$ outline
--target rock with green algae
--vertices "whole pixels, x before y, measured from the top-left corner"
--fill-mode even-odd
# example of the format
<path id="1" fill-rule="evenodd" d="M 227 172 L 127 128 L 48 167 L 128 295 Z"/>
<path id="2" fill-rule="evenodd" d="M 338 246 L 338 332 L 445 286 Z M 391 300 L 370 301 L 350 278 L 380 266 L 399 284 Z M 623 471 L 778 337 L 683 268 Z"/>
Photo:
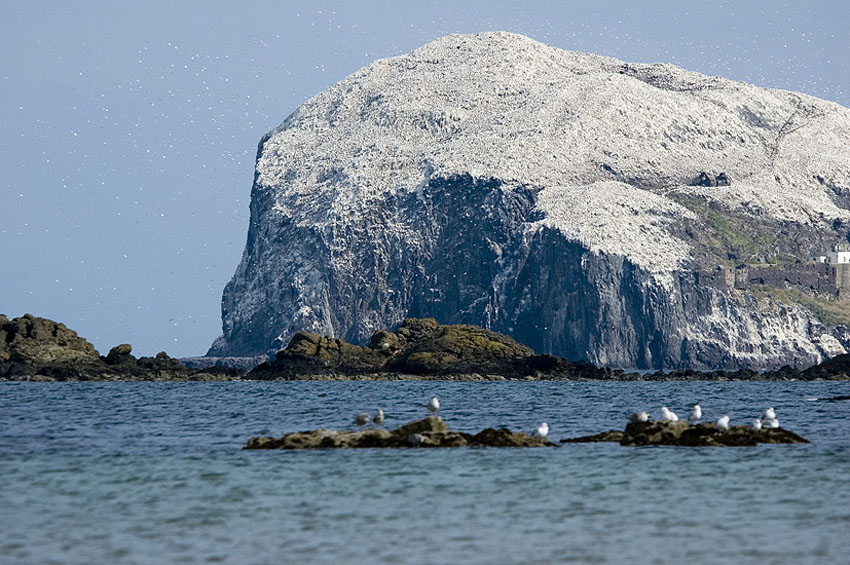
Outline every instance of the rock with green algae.
<path id="1" fill-rule="evenodd" d="M 253 437 L 249 439 L 245 449 L 306 449 L 329 448 L 390 448 L 483 447 L 552 447 L 556 445 L 546 438 L 534 436 L 519 432 L 512 432 L 506 428 L 496 429 L 488 428 L 476 434 L 452 431 L 439 416 L 430 416 L 424 419 L 410 422 L 392 431 L 374 428 L 357 431 L 348 431 L 324 429 L 290 433 L 278 438 L 266 437 Z"/>
<path id="2" fill-rule="evenodd" d="M 536 355 L 532 349 L 517 342 L 509 336 L 471 325 L 442 325 L 432 318 L 407 318 L 393 333 L 382 329 L 374 333 L 367 347 L 353 345 L 337 338 L 325 337 L 309 332 L 297 332 L 286 348 L 277 353 L 275 360 L 259 365 L 248 375 L 248 379 L 265 380 L 277 379 L 292 380 L 330 375 L 339 375 L 349 377 L 386 374 L 415 375 L 423 377 L 462 375 L 466 378 L 476 375 L 519 378 L 583 378 L 604 379 L 616 374 L 612 370 L 548 355 Z"/>

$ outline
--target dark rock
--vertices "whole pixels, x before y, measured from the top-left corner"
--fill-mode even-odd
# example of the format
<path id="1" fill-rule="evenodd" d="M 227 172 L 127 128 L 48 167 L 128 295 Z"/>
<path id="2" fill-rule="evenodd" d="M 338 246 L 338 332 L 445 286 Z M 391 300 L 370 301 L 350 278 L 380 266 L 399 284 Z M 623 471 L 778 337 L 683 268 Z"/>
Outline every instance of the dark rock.
<path id="1" fill-rule="evenodd" d="M 808 380 L 821 379 L 826 380 L 845 379 L 850 378 L 850 354 L 842 354 L 827 360 L 819 364 L 802 371 L 802 375 Z"/>
<path id="2" fill-rule="evenodd" d="M 219 380 L 240 378 L 245 373 L 232 369 L 200 370 L 188 368 L 162 351 L 154 357 L 143 357 L 136 359 L 131 353 L 132 349 L 129 344 L 122 344 L 113 348 L 106 357 L 101 357 L 93 345 L 60 323 L 27 314 L 21 317 L 10 320 L 5 316 L 0 316 L 0 380 L 76 381 L 155 380 Z"/>
<path id="3" fill-rule="evenodd" d="M 450 431 L 442 419 L 436 416 L 430 416 L 424 419 L 410 422 L 392 431 L 380 429 L 368 429 L 360 431 L 317 430 L 291 433 L 278 438 L 266 437 L 253 437 L 249 439 L 245 449 L 304 449 L 327 448 L 392 448 L 411 447 L 424 448 L 477 446 L 484 447 L 550 447 L 555 445 L 546 439 L 504 429 L 486 429 L 474 435 Z"/>
<path id="4" fill-rule="evenodd" d="M 716 186 L 730 186 L 730 180 L 724 171 L 717 175 L 715 182 Z"/>
<path id="5" fill-rule="evenodd" d="M 712 179 L 710 175 L 703 171 L 695 178 L 691 184 L 693 186 L 698 186 L 709 187 L 716 186 L 716 181 Z"/>
<path id="6" fill-rule="evenodd" d="M 505 428 L 496 429 L 488 428 L 476 434 L 470 438 L 470 445 L 497 447 L 537 447 L 553 445 L 548 439 L 519 432 L 512 432 Z"/>
<path id="7" fill-rule="evenodd" d="M 599 379 L 612 377 L 620 373 L 584 362 L 574 362 L 550 355 L 535 355 L 533 350 L 502 334 L 470 325 L 440 325 L 433 318 L 419 319 L 407 318 L 395 332 L 380 330 L 374 333 L 368 347 L 355 346 L 339 339 L 320 336 L 309 332 L 297 332 L 286 349 L 278 352 L 274 360 L 260 365 L 250 372 L 249 378 L 261 380 L 272 379 L 300 379 L 324 375 L 354 376 L 373 375 L 386 373 L 425 376 L 443 376 L 462 375 L 466 378 L 491 379 L 500 377 L 563 378 Z"/>
<path id="8" fill-rule="evenodd" d="M 30 378 L 38 374 L 46 375 L 49 371 L 55 380 L 66 380 L 61 376 L 75 369 L 84 375 L 89 368 L 101 365 L 101 360 L 93 345 L 62 324 L 47 319 L 25 314 L 24 316 L 10 320 L 5 315 L 0 320 L 0 379 L 10 379 L 21 380 Z"/>
<path id="9" fill-rule="evenodd" d="M 692 426 L 682 420 L 673 422 L 655 421 L 629 423 L 623 432 L 611 431 L 589 436 L 560 440 L 564 443 L 617 442 L 624 446 L 632 447 L 654 445 L 694 447 L 731 447 L 754 446 L 760 444 L 792 444 L 809 443 L 809 441 L 791 431 L 780 428 L 753 430 L 746 426 L 732 426 L 727 430 L 721 430 L 713 423 L 702 423 Z"/>
<path id="10" fill-rule="evenodd" d="M 136 359 L 131 353 L 133 347 L 129 344 L 121 344 L 112 348 L 104 360 L 109 365 L 117 365 L 127 363 L 135 363 Z"/>
<path id="11" fill-rule="evenodd" d="M 751 430 L 745 426 L 732 426 L 726 431 L 720 429 L 713 423 L 704 423 L 691 426 L 684 420 L 674 422 L 656 421 L 629 423 L 624 431 L 621 445 L 628 446 L 663 445 L 696 447 L 701 446 L 753 446 L 759 443 L 808 443 L 808 441 L 789 431 L 780 428 L 757 431 Z"/>
<path id="12" fill-rule="evenodd" d="M 612 430 L 607 432 L 603 432 L 589 436 L 585 436 L 576 438 L 569 438 L 560 440 L 560 443 L 581 443 L 604 442 L 613 442 L 620 443 L 623 438 L 623 431 Z"/>

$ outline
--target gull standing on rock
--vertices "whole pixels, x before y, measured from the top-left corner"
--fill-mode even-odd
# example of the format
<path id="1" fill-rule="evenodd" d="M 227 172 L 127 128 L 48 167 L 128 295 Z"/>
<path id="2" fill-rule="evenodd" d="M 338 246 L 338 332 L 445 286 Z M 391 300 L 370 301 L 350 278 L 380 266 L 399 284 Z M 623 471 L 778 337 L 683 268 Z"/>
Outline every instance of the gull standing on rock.
<path id="1" fill-rule="evenodd" d="M 699 404 L 695 404 L 692 410 L 691 414 L 689 418 L 689 423 L 695 424 L 701 419 L 702 413 L 701 408 Z"/>
<path id="2" fill-rule="evenodd" d="M 762 420 L 762 427 L 765 428 L 779 428 L 779 423 L 778 419 L 774 417 L 775 418 L 770 418 Z"/>
<path id="3" fill-rule="evenodd" d="M 667 406 L 662 406 L 661 410 L 662 416 L 662 421 L 678 421 L 679 419 L 677 415 L 666 407 Z"/>
<path id="4" fill-rule="evenodd" d="M 384 422 L 385 418 L 384 412 L 380 407 L 373 418 L 373 423 L 377 426 L 382 426 Z"/>
<path id="5" fill-rule="evenodd" d="M 354 424 L 361 427 L 365 425 L 369 422 L 370 418 L 370 414 L 359 414 L 355 416 L 354 420 Z"/>
<path id="6" fill-rule="evenodd" d="M 438 398 L 439 397 L 434 396 L 430 401 L 427 406 L 428 410 L 433 413 L 436 413 L 440 408 L 440 402 Z"/>
<path id="7" fill-rule="evenodd" d="M 548 423 L 544 421 L 539 426 L 536 431 L 536 435 L 539 437 L 546 438 L 548 435 L 549 431 L 549 427 Z"/>
<path id="8" fill-rule="evenodd" d="M 650 415 L 645 411 L 638 412 L 632 413 L 628 416 L 628 421 L 631 423 L 647 422 Z"/>
<path id="9" fill-rule="evenodd" d="M 729 431 L 729 425 L 730 417 L 727 415 L 722 415 L 717 421 L 717 426 L 720 430 L 725 431 Z"/>
<path id="10" fill-rule="evenodd" d="M 761 419 L 756 418 L 751 424 L 750 429 L 754 431 L 760 431 L 762 428 L 762 423 Z"/>
<path id="11" fill-rule="evenodd" d="M 771 420 L 776 419 L 776 415 L 773 407 L 769 407 L 764 411 L 761 419 L 764 421 L 765 420 Z"/>

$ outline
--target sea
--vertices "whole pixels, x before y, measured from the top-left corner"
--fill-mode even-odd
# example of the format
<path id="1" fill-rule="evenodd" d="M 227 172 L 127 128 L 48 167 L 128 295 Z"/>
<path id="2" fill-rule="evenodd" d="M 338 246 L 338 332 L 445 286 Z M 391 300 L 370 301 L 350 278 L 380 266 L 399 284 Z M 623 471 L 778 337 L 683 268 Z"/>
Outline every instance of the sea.
<path id="1" fill-rule="evenodd" d="M 402 382 L 304 381 L 296 382 L 238 382 L 0 383 L 0 564 L 306 563 L 433 564 L 687 563 L 850 563 L 850 401 L 828 399 L 850 394 L 850 382 L 726 382 L 408 381 Z M 698 401 L 708 422 L 728 413 L 733 425 L 747 423 L 773 405 L 782 426 L 811 440 L 810 444 L 728 448 L 622 447 L 617 444 L 565 444 L 555 448 L 517 449 L 491 448 L 244 451 L 248 438 L 321 428 L 352 429 L 354 415 L 384 408 L 388 428 L 428 415 L 425 404 L 435 394 L 442 402 L 440 413 L 451 429 L 474 432 L 490 426 L 530 432 L 547 420 L 552 441 L 625 427 L 627 413 L 643 409 L 658 417 L 663 404 L 684 417 Z"/>

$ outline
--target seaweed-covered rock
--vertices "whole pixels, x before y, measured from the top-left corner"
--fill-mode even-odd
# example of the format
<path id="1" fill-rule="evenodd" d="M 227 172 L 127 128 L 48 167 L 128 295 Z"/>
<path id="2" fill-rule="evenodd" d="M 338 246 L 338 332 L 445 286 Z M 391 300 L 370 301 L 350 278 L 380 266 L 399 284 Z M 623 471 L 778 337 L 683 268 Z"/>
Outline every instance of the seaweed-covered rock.
<path id="1" fill-rule="evenodd" d="M 620 443 L 623 438 L 623 432 L 618 430 L 610 430 L 612 431 L 602 432 L 597 434 L 575 438 L 568 438 L 560 440 L 560 443 L 583 443 L 606 442 L 613 442 Z"/>
<path id="2" fill-rule="evenodd" d="M 806 440 L 793 432 L 781 428 L 753 430 L 746 426 L 732 426 L 727 430 L 722 430 L 713 423 L 703 423 L 692 426 L 681 420 L 676 422 L 656 421 L 629 423 L 626 427 L 620 445 L 629 446 L 663 445 L 697 447 L 702 446 L 754 446 L 760 443 L 810 443 Z"/>
<path id="3" fill-rule="evenodd" d="M 299 379 L 322 375 L 360 376 L 384 373 L 429 376 L 467 375 L 469 379 L 484 374 L 489 377 L 571 378 L 605 379 L 618 373 L 606 368 L 600 368 L 585 362 L 574 362 L 550 355 L 536 355 L 532 349 L 517 342 L 509 336 L 475 326 L 465 325 L 442 325 L 432 318 L 419 319 L 408 318 L 393 332 L 381 330 L 374 333 L 368 347 L 353 345 L 342 340 L 307 332 L 297 332 L 286 348 L 277 353 L 274 361 L 264 363 L 254 368 L 248 376 L 253 379 Z"/>
<path id="4" fill-rule="evenodd" d="M 451 431 L 442 419 L 437 416 L 430 416 L 421 420 L 413 421 L 391 431 L 380 429 L 369 429 L 358 431 L 341 431 L 324 429 L 290 433 L 278 438 L 266 437 L 253 437 L 249 439 L 245 449 L 304 449 L 327 448 L 400 448 L 405 447 L 416 448 L 477 446 L 486 447 L 548 447 L 556 446 L 547 439 L 504 429 L 486 429 L 474 435 L 462 432 Z"/>
<path id="5" fill-rule="evenodd" d="M 696 447 L 704 447 L 708 446 L 721 447 L 754 446 L 758 444 L 792 444 L 809 443 L 809 441 L 793 432 L 780 428 L 753 430 L 746 426 L 732 426 L 727 430 L 722 430 L 713 423 L 702 423 L 692 426 L 683 420 L 673 421 L 652 421 L 629 423 L 623 431 L 612 431 L 576 438 L 563 439 L 560 443 L 617 442 L 624 446 L 631 447 L 653 445 Z"/>

